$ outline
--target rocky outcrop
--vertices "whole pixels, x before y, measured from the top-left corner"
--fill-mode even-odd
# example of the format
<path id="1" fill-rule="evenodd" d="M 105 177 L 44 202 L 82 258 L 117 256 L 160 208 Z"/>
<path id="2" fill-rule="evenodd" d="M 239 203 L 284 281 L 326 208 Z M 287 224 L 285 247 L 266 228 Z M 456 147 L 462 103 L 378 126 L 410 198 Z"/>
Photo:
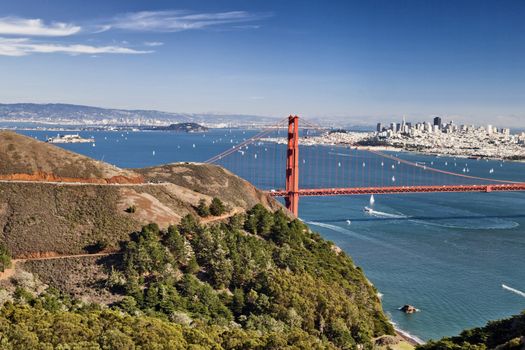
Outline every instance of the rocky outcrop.
<path id="1" fill-rule="evenodd" d="M 411 305 L 407 304 L 405 305 L 399 309 L 401 311 L 405 313 L 410 314 L 414 313 L 418 311 L 418 309 Z"/>

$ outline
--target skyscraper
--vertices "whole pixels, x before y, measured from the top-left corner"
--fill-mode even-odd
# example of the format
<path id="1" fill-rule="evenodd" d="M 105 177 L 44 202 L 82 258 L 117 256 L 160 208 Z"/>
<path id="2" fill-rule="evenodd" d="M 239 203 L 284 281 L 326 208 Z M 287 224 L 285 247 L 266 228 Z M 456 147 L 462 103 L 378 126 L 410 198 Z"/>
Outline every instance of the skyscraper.
<path id="1" fill-rule="evenodd" d="M 433 125 L 438 126 L 441 128 L 442 122 L 441 117 L 435 117 L 433 120 Z"/>

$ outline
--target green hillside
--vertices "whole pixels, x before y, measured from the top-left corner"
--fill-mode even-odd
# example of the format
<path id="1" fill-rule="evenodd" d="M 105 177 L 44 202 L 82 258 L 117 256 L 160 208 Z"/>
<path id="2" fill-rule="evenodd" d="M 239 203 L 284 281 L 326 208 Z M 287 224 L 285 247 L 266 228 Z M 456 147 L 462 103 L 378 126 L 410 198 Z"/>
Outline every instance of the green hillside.
<path id="1" fill-rule="evenodd" d="M 94 344 L 102 347 L 108 336 L 103 329 L 84 332 L 81 328 L 93 321 L 99 327 L 108 318 L 115 318 L 117 323 L 110 328 L 124 341 L 137 346 L 143 341 L 116 328 L 123 327 L 128 330 L 132 323 L 145 322 L 152 325 L 152 333 L 164 332 L 167 337 L 158 339 L 159 344 L 168 344 L 171 340 L 180 345 L 206 339 L 204 348 L 304 348 L 355 348 L 360 344 L 370 349 L 373 337 L 394 332 L 383 314 L 375 290 L 347 256 L 297 220 L 292 221 L 280 211 L 273 213 L 258 204 L 246 214 L 235 215 L 226 223 L 209 226 L 199 225 L 192 216 L 186 216 L 179 225 L 161 231 L 156 224 L 151 224 L 132 234 L 112 260 L 106 262 L 106 277 L 93 287 L 103 289 L 120 297 L 110 305 L 110 310 L 122 312 L 98 311 L 99 307 L 55 296 L 34 297 L 30 292 L 17 288 L 14 294 L 14 305 L 6 304 L 0 312 L 3 318 L 4 336 L 6 343 L 23 342 L 49 343 L 55 346 Z M 62 330 L 51 326 L 52 319 L 59 320 L 73 319 Z M 23 323 L 25 334 L 16 331 Z M 80 324 L 73 328 L 72 321 Z"/>
<path id="2" fill-rule="evenodd" d="M 452 349 L 457 350 L 461 349 L 482 350 L 488 349 L 511 350 L 521 350 L 525 349 L 525 311 L 518 315 L 514 316 L 510 318 L 497 321 L 491 321 L 486 326 L 463 331 L 460 335 L 457 336 L 444 338 L 438 341 L 431 341 L 424 345 L 418 347 L 417 350 L 443 350 Z"/>

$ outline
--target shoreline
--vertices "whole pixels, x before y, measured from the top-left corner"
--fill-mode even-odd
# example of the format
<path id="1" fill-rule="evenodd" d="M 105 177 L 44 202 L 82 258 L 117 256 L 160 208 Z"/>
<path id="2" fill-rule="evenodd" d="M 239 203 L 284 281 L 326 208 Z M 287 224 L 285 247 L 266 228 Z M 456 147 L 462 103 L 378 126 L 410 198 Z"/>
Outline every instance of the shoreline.
<path id="1" fill-rule="evenodd" d="M 408 149 L 385 145 L 373 146 L 369 146 L 355 145 L 347 143 L 335 143 L 329 142 L 325 143 L 322 142 L 318 143 L 310 143 L 302 144 L 303 147 L 313 147 L 317 146 L 334 147 L 334 146 L 360 150 L 389 151 L 387 152 L 401 152 L 412 153 L 427 156 L 441 157 L 458 158 L 467 159 L 471 157 L 476 157 L 476 160 L 486 160 L 510 162 L 525 163 L 525 159 L 511 159 L 498 157 L 482 156 L 474 156 L 470 154 L 452 154 L 446 153 L 424 152 L 426 151 Z M 259 141 L 283 144 L 287 142 L 274 139 L 262 139 Z M 301 147 L 301 142 L 299 144 Z"/>
<path id="2" fill-rule="evenodd" d="M 412 345 L 415 346 L 426 344 L 423 340 L 418 337 L 407 332 L 399 328 L 394 325 L 394 329 L 397 336 Z"/>

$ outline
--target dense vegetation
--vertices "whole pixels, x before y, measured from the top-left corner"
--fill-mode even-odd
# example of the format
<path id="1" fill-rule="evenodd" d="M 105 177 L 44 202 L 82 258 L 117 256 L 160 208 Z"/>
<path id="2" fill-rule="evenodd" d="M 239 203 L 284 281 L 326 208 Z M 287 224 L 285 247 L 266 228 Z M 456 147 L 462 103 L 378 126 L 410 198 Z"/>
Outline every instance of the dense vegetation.
<path id="1" fill-rule="evenodd" d="M 444 338 L 438 341 L 431 341 L 424 345 L 419 346 L 417 350 L 443 350 L 452 349 L 457 350 L 461 349 L 480 350 L 490 349 L 509 350 L 513 349 L 520 350 L 525 348 L 525 311 L 521 314 L 507 319 L 489 322 L 486 326 L 463 331 L 459 336 Z"/>
<path id="2" fill-rule="evenodd" d="M 83 305 L 77 301 L 73 301 L 52 291 L 34 299 L 30 294 L 19 291 L 15 303 L 7 302 L 0 310 L 0 349 L 47 349 L 91 349 L 131 350 L 184 349 L 196 350 L 210 349 L 336 349 L 330 344 L 319 340 L 301 330 L 285 333 L 276 331 L 262 332 L 224 325 L 208 324 L 190 325 L 180 322 L 171 322 L 161 318 L 144 315 L 132 315 L 113 309 L 103 309 L 95 305 Z"/>
<path id="3" fill-rule="evenodd" d="M 354 348 L 361 344 L 370 349 L 373 337 L 394 331 L 381 310 L 375 290 L 347 256 L 297 220 L 292 221 L 281 211 L 272 214 L 261 205 L 257 205 L 244 215 L 234 215 L 226 225 L 202 226 L 191 216 L 184 217 L 180 225 L 161 231 L 156 224 L 147 225 L 121 246 L 122 262 L 111 267 L 105 286 L 124 298 L 109 310 L 98 310 L 55 297 L 49 308 L 49 296 L 7 305 L 0 311 L 0 333 L 8 338 L 0 339 L 0 344 L 20 344 L 22 338 L 46 348 L 43 344 L 69 344 L 71 348 L 122 348 L 191 348 L 189 344 L 198 344 L 194 348 L 234 349 L 249 348 L 271 349 Z M 106 341 L 116 341 L 110 347 Z"/>
<path id="4" fill-rule="evenodd" d="M 0 272 L 4 272 L 5 270 L 11 266 L 11 258 L 9 253 L 5 245 L 4 244 L 0 244 Z"/>

